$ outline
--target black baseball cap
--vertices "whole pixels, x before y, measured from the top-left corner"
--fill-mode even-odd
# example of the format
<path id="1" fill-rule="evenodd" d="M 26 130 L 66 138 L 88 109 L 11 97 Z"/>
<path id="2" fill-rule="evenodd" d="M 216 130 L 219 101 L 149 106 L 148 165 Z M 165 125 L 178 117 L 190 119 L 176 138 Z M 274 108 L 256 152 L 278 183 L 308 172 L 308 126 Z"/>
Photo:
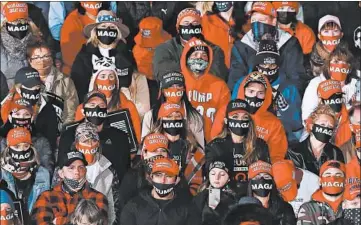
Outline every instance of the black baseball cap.
<path id="1" fill-rule="evenodd" d="M 180 86 L 185 86 L 185 82 L 183 74 L 178 72 L 168 72 L 163 75 L 161 80 L 160 83 L 160 87 L 161 89 L 168 88 L 175 84 L 182 85 Z"/>
<path id="2" fill-rule="evenodd" d="M 88 164 L 85 158 L 84 154 L 78 151 L 70 151 L 66 153 L 62 157 L 58 159 L 58 165 L 61 169 L 62 168 L 65 166 L 70 166 L 73 162 L 77 160 L 81 160 L 84 164 L 86 167 Z"/>
<path id="3" fill-rule="evenodd" d="M 85 105 L 90 99 L 94 97 L 98 97 L 104 101 L 106 105 L 107 103 L 106 96 L 101 92 L 97 90 L 93 90 L 93 91 L 87 93 L 85 97 L 83 102 L 84 104 Z"/>
<path id="4" fill-rule="evenodd" d="M 236 111 L 240 111 L 240 110 L 248 112 L 250 111 L 249 105 L 247 101 L 240 99 L 234 99 L 229 102 L 227 106 L 227 115 L 232 112 Z"/>
<path id="5" fill-rule="evenodd" d="M 39 73 L 37 70 L 31 67 L 23 67 L 16 72 L 15 79 L 15 84 L 19 84 L 19 83 L 28 88 L 31 88 L 35 86 L 40 85 L 42 84 Z"/>

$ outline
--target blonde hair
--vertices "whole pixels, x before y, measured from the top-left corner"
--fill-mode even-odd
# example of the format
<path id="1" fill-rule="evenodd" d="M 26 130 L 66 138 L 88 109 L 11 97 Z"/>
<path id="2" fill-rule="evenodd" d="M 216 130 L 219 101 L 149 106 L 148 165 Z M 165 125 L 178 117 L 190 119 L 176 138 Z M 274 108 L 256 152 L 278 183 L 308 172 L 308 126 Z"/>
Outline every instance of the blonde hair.
<path id="1" fill-rule="evenodd" d="M 96 32 L 96 28 L 102 24 L 99 24 L 91 30 L 91 33 L 89 38 L 88 39 L 87 44 L 91 43 L 94 47 L 98 47 L 100 43 L 100 42 L 97 37 Z M 118 35 L 114 43 L 111 43 L 116 45 L 120 40 L 125 40 L 122 37 L 122 35 L 118 27 L 116 26 L 115 26 L 118 32 Z"/>
<path id="2" fill-rule="evenodd" d="M 333 120 L 334 123 L 336 123 L 337 119 L 335 112 L 333 111 L 329 105 L 321 104 L 311 113 L 310 118 L 312 121 L 312 123 L 314 123 L 316 119 L 317 120 L 320 115 L 325 115 L 330 116 Z"/>
<path id="3" fill-rule="evenodd" d="M 72 214 L 70 219 L 72 224 L 76 225 L 81 222 L 83 217 L 85 216 L 87 218 L 88 222 L 93 224 L 93 223 L 97 225 L 107 225 L 108 223 L 106 214 L 103 210 L 99 208 L 93 200 L 87 199 L 82 199 L 77 205 L 73 214 Z"/>

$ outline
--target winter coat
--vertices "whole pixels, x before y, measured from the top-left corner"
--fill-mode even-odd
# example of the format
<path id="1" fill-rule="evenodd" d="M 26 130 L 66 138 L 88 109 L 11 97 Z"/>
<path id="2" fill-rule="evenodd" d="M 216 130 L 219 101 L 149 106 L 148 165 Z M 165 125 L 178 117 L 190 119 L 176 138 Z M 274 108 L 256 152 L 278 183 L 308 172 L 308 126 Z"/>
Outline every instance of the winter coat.
<path id="1" fill-rule="evenodd" d="M 276 198 L 272 199 L 271 199 L 269 203 L 269 207 L 268 208 L 272 215 L 272 224 L 275 225 L 287 224 L 288 225 L 296 225 L 296 217 L 293 210 L 292 206 L 279 197 Z"/>
<path id="2" fill-rule="evenodd" d="M 1 88 L 0 93 L 0 102 L 4 101 L 3 100 L 7 95 L 9 91 L 8 86 L 5 75 L 0 70 L 0 90 Z"/>
<path id="3" fill-rule="evenodd" d="M 257 136 L 262 139 L 266 142 L 269 148 L 269 153 L 271 158 L 271 162 L 274 163 L 285 158 L 288 146 L 286 135 L 284 128 L 281 122 L 275 115 L 268 111 L 269 108 L 272 103 L 272 90 L 271 86 L 266 77 L 263 76 L 258 78 L 260 83 L 264 84 L 267 88 L 266 89 L 265 98 L 263 103 L 261 107 L 252 115 L 251 115 L 255 125 L 256 125 Z M 211 133 L 212 139 L 218 136 L 222 132 L 224 124 L 224 118 L 226 118 L 226 110 L 228 102 L 224 101 L 221 109 L 216 114 Z M 237 97 L 239 99 L 245 99 L 245 85 L 250 79 L 255 80 L 248 75 L 242 82 L 239 89 Z"/>
<path id="4" fill-rule="evenodd" d="M 35 180 L 32 186 L 30 194 L 27 198 L 28 198 L 28 202 L 24 203 L 27 204 L 27 209 L 29 213 L 31 213 L 33 209 L 35 203 L 40 194 L 50 189 L 50 175 L 48 170 L 41 166 L 37 169 L 36 174 L 32 175 L 35 176 Z M 1 169 L 2 177 L 7 183 L 8 185 L 8 189 L 12 191 L 16 197 L 18 196 L 16 184 L 15 179 L 11 173 L 3 169 Z"/>
<path id="5" fill-rule="evenodd" d="M 150 109 L 150 101 L 148 84 L 146 76 L 140 73 L 136 72 L 134 72 L 132 76 L 132 80 L 131 84 L 129 88 L 122 87 L 121 92 L 126 96 L 129 101 L 133 102 L 136 107 L 138 113 L 141 120 L 142 120 L 144 116 Z"/>
<path id="6" fill-rule="evenodd" d="M 361 172 L 360 161 L 357 156 L 354 156 L 351 161 L 346 164 L 346 183 L 349 183 L 360 182 L 361 178 Z"/>
<path id="7" fill-rule="evenodd" d="M 31 217 L 33 225 L 43 225 L 52 224 L 54 219 L 56 218 L 56 224 L 68 224 L 70 221 L 70 216 L 74 213 L 75 209 L 78 204 L 82 199 L 93 200 L 99 208 L 107 217 L 108 207 L 108 202 L 106 197 L 102 193 L 98 192 L 91 188 L 89 184 L 86 182 L 83 189 L 80 191 L 71 195 L 63 190 L 62 183 L 57 185 L 51 190 L 43 192 L 37 200 L 34 207 Z"/>
<path id="8" fill-rule="evenodd" d="M 277 44 L 280 54 L 280 66 L 279 71 L 282 71 L 281 75 L 287 77 L 282 77 L 282 79 L 287 79 L 296 86 L 298 90 L 302 90 L 302 88 L 307 80 L 306 75 L 303 64 L 303 55 L 301 47 L 297 39 L 293 37 L 288 33 L 282 30 L 278 29 L 279 41 L 278 39 Z M 258 48 L 258 43 L 253 40 L 252 29 L 240 40 L 236 40 L 233 46 L 231 56 L 231 65 L 229 75 L 228 83 L 228 87 L 233 90 L 235 83 L 241 78 L 239 77 L 245 76 L 251 72 L 250 68 L 254 68 L 253 62 Z"/>
<path id="9" fill-rule="evenodd" d="M 128 202 L 124 208 L 121 214 L 121 225 L 163 225 L 167 224 L 178 225 L 193 225 L 200 224 L 200 217 L 198 212 L 195 207 L 191 204 L 189 200 L 182 198 L 180 198 L 175 194 L 174 198 L 165 202 L 161 207 L 157 202 L 157 200 L 153 198 L 150 191 L 143 191 L 139 195 Z"/>
<path id="10" fill-rule="evenodd" d="M 319 174 L 319 171 L 322 164 L 329 160 L 336 160 L 344 163 L 344 158 L 341 150 L 337 147 L 329 142 L 324 146 L 323 150 L 319 159 L 317 160 L 312 151 L 310 140 L 310 136 L 308 138 L 301 142 L 297 145 L 288 150 L 287 154 L 287 158 L 293 161 L 294 165 L 299 168 L 307 170 L 317 175 Z"/>
<path id="11" fill-rule="evenodd" d="M 187 42 L 182 53 L 180 66 L 181 66 L 182 73 L 184 76 L 186 89 L 188 98 L 193 107 L 202 115 L 204 123 L 204 134 L 206 142 L 211 141 L 211 129 L 213 122 L 214 116 L 217 112 L 223 105 L 225 102 L 229 102 L 230 98 L 230 92 L 225 82 L 221 79 L 213 75 L 210 70 L 215 58 L 213 52 L 212 48 L 206 43 L 195 38 L 193 38 Z M 208 48 L 209 52 L 209 65 L 202 75 L 196 78 L 193 74 L 188 68 L 186 64 L 187 58 L 187 54 L 190 50 L 193 45 L 201 45 Z"/>
<path id="12" fill-rule="evenodd" d="M 336 213 L 326 201 L 322 195 L 321 190 L 317 190 L 312 196 L 312 200 L 302 205 L 299 210 L 297 224 L 300 225 L 319 225 L 328 224 L 333 221 L 342 216 L 342 197 L 338 200 L 339 204 Z"/>
<path id="13" fill-rule="evenodd" d="M 168 72 L 181 72 L 181 57 L 184 47 L 181 43 L 179 36 L 177 36 L 163 43 L 156 48 L 155 53 L 153 59 L 153 77 L 159 81 L 164 74 Z M 226 80 L 228 75 L 228 70 L 225 64 L 225 59 L 224 54 L 221 48 L 207 41 L 204 42 L 211 47 L 213 51 L 213 60 L 209 72 L 214 75 L 222 79 L 222 80 Z"/>
<path id="14" fill-rule="evenodd" d="M 100 51 L 98 47 L 95 47 L 92 43 L 88 43 L 83 45 L 76 54 L 77 54 L 74 61 L 73 65 L 71 68 L 71 78 L 73 79 L 78 95 L 80 103 L 82 102 L 87 92 L 88 94 L 88 89 L 93 72 L 93 66 L 92 59 L 93 55 L 99 58 L 103 56 Z M 123 71 L 129 76 L 132 72 L 132 64 L 134 60 L 132 55 L 128 50 L 126 45 L 120 40 L 115 48 L 109 50 L 109 55 L 105 57 L 115 57 L 115 64 L 117 68 Z"/>
<path id="15" fill-rule="evenodd" d="M 273 96 L 272 107 L 270 111 L 274 113 L 281 121 L 284 128 L 286 132 L 287 138 L 289 144 L 298 142 L 303 130 L 303 126 L 301 116 L 301 100 L 299 92 L 295 86 L 287 80 L 281 79 L 285 77 L 285 76 L 280 75 L 277 80 L 276 80 L 271 83 Z M 240 86 L 244 78 L 245 77 L 241 77 L 237 82 L 234 87 L 232 94 L 232 99 L 236 99 L 238 94 L 240 90 Z M 283 96 L 284 100 L 283 105 L 284 109 L 279 108 L 277 102 L 279 95 Z"/>

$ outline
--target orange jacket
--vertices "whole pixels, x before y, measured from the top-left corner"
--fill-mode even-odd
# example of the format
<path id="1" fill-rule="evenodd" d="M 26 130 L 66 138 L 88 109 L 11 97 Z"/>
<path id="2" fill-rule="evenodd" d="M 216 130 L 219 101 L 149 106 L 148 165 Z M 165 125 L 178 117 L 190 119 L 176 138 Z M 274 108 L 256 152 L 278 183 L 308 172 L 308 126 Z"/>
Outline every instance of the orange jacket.
<path id="1" fill-rule="evenodd" d="M 133 102 L 129 101 L 123 93 L 120 93 L 120 105 L 118 110 L 123 109 L 128 109 L 130 114 L 131 119 L 133 124 L 134 131 L 136 134 L 136 136 L 138 143 L 141 143 L 141 123 L 139 115 L 137 110 Z M 75 121 L 78 121 L 84 119 L 84 115 L 82 111 L 83 107 L 83 104 L 80 104 L 77 108 L 75 115 Z"/>
<path id="2" fill-rule="evenodd" d="M 352 132 L 349 125 L 349 121 L 348 112 L 345 105 L 343 105 L 341 110 L 341 114 L 339 120 L 339 125 L 338 125 L 335 137 L 335 145 L 340 148 L 340 147 L 352 138 Z"/>
<path id="3" fill-rule="evenodd" d="M 309 54 L 312 52 L 312 49 L 316 41 L 316 38 L 314 33 L 312 29 L 308 26 L 300 21 L 299 20 L 296 26 L 294 31 L 290 28 L 285 28 L 287 29 L 281 28 L 297 38 L 301 46 L 304 55 Z"/>
<path id="4" fill-rule="evenodd" d="M 85 44 L 87 40 L 83 34 L 83 28 L 87 25 L 96 22 L 90 18 L 86 15 L 79 14 L 77 8 L 69 14 L 65 20 L 61 30 L 60 44 L 61 48 L 63 63 L 64 63 L 62 72 L 66 75 L 70 75 L 72 65 L 75 59 L 83 44 Z"/>
<path id="5" fill-rule="evenodd" d="M 222 18 L 217 14 L 213 14 L 211 15 L 204 15 L 202 18 L 202 34 L 204 35 L 205 39 L 216 45 L 217 45 L 223 50 L 225 57 L 225 64 L 226 64 L 229 69 L 230 67 L 230 62 L 231 50 L 233 46 L 234 39 L 230 34 L 231 27 L 235 24 L 234 23 L 232 17 L 228 23 Z"/>
<path id="6" fill-rule="evenodd" d="M 346 164 L 346 183 L 348 184 L 356 182 L 360 182 L 361 176 L 361 168 L 360 163 L 357 157 L 358 156 L 354 156 L 352 160 Z"/>
<path id="7" fill-rule="evenodd" d="M 272 103 L 272 89 L 270 84 L 266 78 L 262 74 L 263 79 L 267 86 L 265 99 L 263 104 L 252 117 L 256 126 L 257 132 L 258 137 L 263 139 L 268 145 L 272 164 L 273 163 L 284 159 L 288 148 L 288 144 L 285 131 L 283 126 L 280 120 L 276 116 L 271 113 L 267 111 L 269 107 Z M 212 129 L 211 135 L 212 139 L 213 139 L 221 133 L 223 129 L 224 123 L 224 119 L 226 116 L 226 110 L 228 102 L 224 101 L 222 109 L 217 112 L 214 123 Z M 245 99 L 245 84 L 250 78 L 249 74 L 242 82 L 237 96 L 238 99 Z M 264 82 L 258 81 L 262 83 Z"/>
<path id="8" fill-rule="evenodd" d="M 145 75 L 148 80 L 154 80 L 153 73 L 153 68 L 152 63 L 155 50 L 154 48 L 143 48 L 138 45 L 135 45 L 133 49 L 133 53 L 137 66 L 139 72 Z"/>
<path id="9" fill-rule="evenodd" d="M 204 135 L 207 142 L 211 141 L 210 135 L 215 113 L 220 109 L 224 102 L 229 102 L 230 98 L 230 92 L 228 88 L 226 83 L 221 79 L 209 73 L 210 66 L 212 63 L 213 57 L 213 53 L 212 49 L 204 42 L 195 38 L 189 40 L 185 46 L 181 58 L 181 69 L 185 79 L 185 83 L 186 87 L 187 95 L 193 107 L 197 109 L 203 117 L 204 123 Z M 204 74 L 197 78 L 193 74 L 188 68 L 186 64 L 186 56 L 192 45 L 201 45 L 206 46 L 209 50 L 209 65 Z"/>

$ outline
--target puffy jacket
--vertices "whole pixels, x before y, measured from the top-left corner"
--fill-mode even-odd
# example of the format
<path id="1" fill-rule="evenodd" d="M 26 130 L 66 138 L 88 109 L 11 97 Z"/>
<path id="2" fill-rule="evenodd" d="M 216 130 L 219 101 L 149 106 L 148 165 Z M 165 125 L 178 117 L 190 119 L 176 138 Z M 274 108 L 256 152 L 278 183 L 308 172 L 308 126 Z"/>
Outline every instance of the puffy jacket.
<path id="1" fill-rule="evenodd" d="M 305 70 L 303 64 L 303 55 L 301 47 L 297 39 L 293 37 L 288 33 L 282 30 L 278 29 L 279 41 L 278 39 L 277 45 L 279 49 L 280 55 L 280 66 L 279 70 L 283 72 L 282 74 L 286 76 L 284 79 L 286 78 L 300 90 L 304 87 L 307 80 Z M 254 68 L 254 65 L 252 65 L 253 59 L 256 54 L 256 50 L 258 45 L 253 39 L 252 29 L 240 40 L 236 40 L 233 46 L 231 56 L 231 64 L 228 82 L 228 86 L 232 91 L 235 84 L 239 79 L 240 77 L 245 76 L 251 72 L 248 68 Z"/>
<path id="2" fill-rule="evenodd" d="M 285 202 L 281 197 L 277 197 L 270 200 L 268 209 L 272 215 L 272 225 L 296 225 L 297 220 L 292 207 L 289 203 Z"/>
<path id="3" fill-rule="evenodd" d="M 194 206 L 190 204 L 190 202 L 188 199 L 180 198 L 175 194 L 174 198 L 166 202 L 163 206 L 159 206 L 157 202 L 152 196 L 150 191 L 143 191 L 139 195 L 128 202 L 124 208 L 121 214 L 121 225 L 163 225 L 167 224 L 178 225 L 193 225 L 200 224 L 200 217 L 198 212 Z"/>
<path id="4" fill-rule="evenodd" d="M 188 98 L 193 107 L 198 110 L 203 117 L 204 123 L 204 131 L 206 142 L 211 141 L 211 129 L 216 112 L 223 106 L 224 102 L 229 102 L 230 98 L 230 93 L 228 88 L 225 82 L 221 79 L 213 75 L 210 71 L 211 65 L 204 71 L 204 74 L 196 78 L 193 74 L 188 68 L 186 64 L 187 59 L 186 58 L 187 54 L 193 45 L 201 45 L 207 47 L 209 50 L 209 65 L 213 64 L 213 60 L 214 56 L 213 51 L 209 45 L 202 41 L 193 37 L 192 39 L 188 41 L 184 48 L 181 58 L 181 69 L 185 79 L 185 84 Z"/>
<path id="5" fill-rule="evenodd" d="M 272 89 L 270 84 L 267 78 L 262 75 L 258 77 L 254 77 L 250 74 L 243 80 L 240 86 L 237 97 L 239 99 L 245 99 L 245 84 L 249 82 L 249 80 L 260 82 L 266 86 L 266 92 L 264 101 L 261 107 L 252 115 L 251 115 L 256 127 L 258 137 L 264 140 L 267 144 L 269 148 L 269 152 L 271 159 L 272 163 L 284 159 L 288 148 L 288 144 L 285 131 L 283 126 L 280 120 L 268 110 L 272 103 Z M 225 101 L 222 108 L 217 112 L 212 129 L 211 135 L 212 139 L 219 135 L 222 132 L 224 124 L 224 118 L 226 118 L 226 110 L 228 102 Z"/>
<path id="6" fill-rule="evenodd" d="M 181 72 L 181 57 L 184 47 L 181 43 L 179 37 L 177 36 L 163 43 L 156 48 L 155 53 L 153 59 L 153 77 L 159 81 L 164 74 L 168 72 L 175 72 L 173 71 Z M 226 81 L 228 74 L 228 70 L 225 64 L 224 54 L 221 48 L 207 41 L 203 41 L 212 48 L 213 52 L 213 60 L 209 72 L 214 75 Z"/>
<path id="7" fill-rule="evenodd" d="M 312 151 L 310 140 L 310 136 L 308 138 L 296 145 L 289 149 L 287 153 L 287 158 L 292 160 L 295 166 L 296 167 L 307 170 L 317 175 L 319 174 L 319 170 L 323 163 L 329 160 L 336 160 L 344 163 L 344 157 L 341 150 L 337 147 L 329 142 L 324 146 L 323 150 L 319 159 L 316 159 Z"/>

